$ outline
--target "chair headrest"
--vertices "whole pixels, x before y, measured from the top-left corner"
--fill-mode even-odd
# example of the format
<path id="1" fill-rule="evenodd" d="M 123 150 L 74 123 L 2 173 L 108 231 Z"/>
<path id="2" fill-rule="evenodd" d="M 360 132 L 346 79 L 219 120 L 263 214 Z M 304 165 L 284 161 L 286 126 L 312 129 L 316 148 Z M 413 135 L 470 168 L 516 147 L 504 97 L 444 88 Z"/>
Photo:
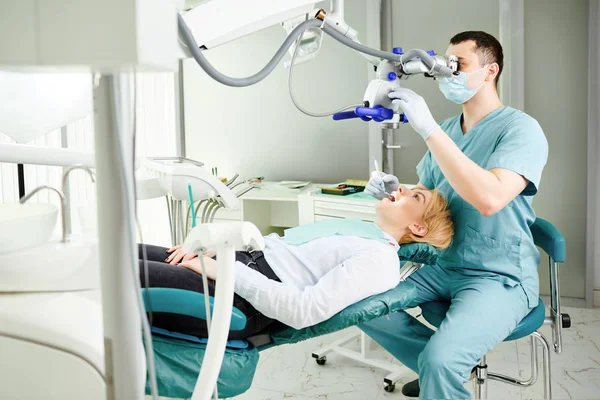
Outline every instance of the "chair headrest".
<path id="1" fill-rule="evenodd" d="M 398 255 L 401 261 L 408 261 L 416 263 L 423 264 L 431 265 L 436 263 L 438 259 L 442 252 L 431 245 L 426 243 L 412 243 L 401 245 L 399 250 Z"/>

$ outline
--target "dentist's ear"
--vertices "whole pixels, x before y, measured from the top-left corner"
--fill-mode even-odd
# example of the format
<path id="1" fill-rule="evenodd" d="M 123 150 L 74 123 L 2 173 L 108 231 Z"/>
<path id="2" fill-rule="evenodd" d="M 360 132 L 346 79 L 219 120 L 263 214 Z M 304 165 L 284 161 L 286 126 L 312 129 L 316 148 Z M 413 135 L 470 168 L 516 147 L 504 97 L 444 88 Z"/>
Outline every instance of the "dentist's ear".
<path id="1" fill-rule="evenodd" d="M 413 234 L 420 237 L 424 237 L 428 232 L 428 228 L 426 226 L 419 224 L 412 224 L 408 226 L 408 228 L 411 232 Z"/>
<path id="2" fill-rule="evenodd" d="M 497 63 L 493 63 L 488 66 L 488 73 L 485 80 L 488 81 L 493 81 L 497 76 L 499 72 L 499 66 Z"/>

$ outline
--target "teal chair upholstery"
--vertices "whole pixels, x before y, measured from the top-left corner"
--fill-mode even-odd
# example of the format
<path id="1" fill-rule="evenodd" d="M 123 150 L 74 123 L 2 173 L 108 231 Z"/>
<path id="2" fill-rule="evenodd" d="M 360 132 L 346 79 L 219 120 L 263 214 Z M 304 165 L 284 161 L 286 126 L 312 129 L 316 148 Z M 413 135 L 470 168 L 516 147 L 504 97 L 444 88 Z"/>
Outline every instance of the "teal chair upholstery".
<path id="1" fill-rule="evenodd" d="M 553 331 L 553 343 L 555 352 L 559 354 L 562 350 L 562 328 L 570 328 L 570 316 L 560 313 L 560 298 L 558 278 L 558 263 L 564 262 L 566 258 L 566 245 L 564 237 L 552 224 L 545 220 L 538 218 L 530 228 L 536 245 L 542 249 L 549 256 L 550 280 L 550 316 L 546 317 L 545 306 L 541 298 L 538 304 L 518 325 L 515 329 L 504 341 L 511 341 L 531 336 L 532 368 L 531 377 L 525 381 L 490 372 L 487 372 L 486 358 L 484 356 L 479 365 L 475 367 L 474 371 L 476 375 L 476 398 L 483 399 L 487 397 L 487 381 L 491 379 L 523 387 L 531 386 L 536 382 L 538 359 L 536 341 L 542 345 L 543 355 L 545 394 L 545 399 L 551 399 L 550 354 L 550 347 L 546 338 L 537 331 L 543 324 L 551 324 Z M 423 318 L 435 327 L 440 326 L 450 306 L 450 302 L 440 301 L 426 302 L 420 306 Z"/>

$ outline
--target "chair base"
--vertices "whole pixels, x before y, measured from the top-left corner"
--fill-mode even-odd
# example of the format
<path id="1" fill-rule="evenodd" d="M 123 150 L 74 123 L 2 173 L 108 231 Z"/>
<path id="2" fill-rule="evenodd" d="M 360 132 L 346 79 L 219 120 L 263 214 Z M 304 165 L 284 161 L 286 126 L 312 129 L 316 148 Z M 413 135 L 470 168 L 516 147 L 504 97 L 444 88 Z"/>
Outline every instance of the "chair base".
<path id="1" fill-rule="evenodd" d="M 363 332 L 356 332 L 348 335 L 336 341 L 325 347 L 312 352 L 312 356 L 319 365 L 324 365 L 326 361 L 326 355 L 332 351 L 347 358 L 390 372 L 383 380 L 384 389 L 388 392 L 394 392 L 396 383 L 411 371 L 404 365 L 399 365 L 384 361 L 368 357 L 368 336 Z M 360 351 L 356 351 L 348 349 L 344 345 L 358 338 L 360 338 Z"/>
<path id="2" fill-rule="evenodd" d="M 531 352 L 531 375 L 529 379 L 523 381 L 519 379 L 510 377 L 500 374 L 488 372 L 485 355 L 478 366 L 476 366 L 475 391 L 475 399 L 487 399 L 488 381 L 493 380 L 521 387 L 528 387 L 533 385 L 537 381 L 538 369 L 537 344 L 541 344 L 542 348 L 543 362 L 544 392 L 544 399 L 552 399 L 551 382 L 550 345 L 544 336 L 537 332 L 530 334 Z"/>

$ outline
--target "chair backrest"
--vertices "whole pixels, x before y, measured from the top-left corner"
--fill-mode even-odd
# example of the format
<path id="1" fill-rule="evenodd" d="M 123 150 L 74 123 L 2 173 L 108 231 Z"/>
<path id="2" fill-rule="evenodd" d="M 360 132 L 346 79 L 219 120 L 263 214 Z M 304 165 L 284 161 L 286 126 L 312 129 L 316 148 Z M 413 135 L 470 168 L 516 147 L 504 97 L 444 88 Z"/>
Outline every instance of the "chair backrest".
<path id="1" fill-rule="evenodd" d="M 141 290 L 146 311 L 169 313 L 184 315 L 206 320 L 206 311 L 204 294 L 188 290 L 172 288 L 153 287 Z M 245 315 L 237 308 L 233 307 L 230 325 L 230 330 L 243 330 L 247 321 Z M 209 297 L 211 314 L 214 306 L 214 297 Z"/>
<path id="2" fill-rule="evenodd" d="M 550 306 L 551 310 L 550 315 L 546 319 L 547 323 L 552 324 L 554 349 L 556 353 L 562 352 L 562 327 L 570 327 L 570 316 L 561 314 L 559 274 L 559 263 L 563 263 L 566 259 L 566 243 L 565 239 L 558 229 L 549 222 L 541 218 L 537 218 L 533 225 L 530 227 L 535 244 L 547 253 L 549 258 L 550 294 Z M 568 322 L 563 325 L 563 320 Z"/>
<path id="3" fill-rule="evenodd" d="M 566 242 L 562 234 L 549 222 L 541 218 L 537 218 L 533 225 L 530 227 L 535 244 L 541 248 L 556 262 L 564 262 L 566 259 Z"/>

